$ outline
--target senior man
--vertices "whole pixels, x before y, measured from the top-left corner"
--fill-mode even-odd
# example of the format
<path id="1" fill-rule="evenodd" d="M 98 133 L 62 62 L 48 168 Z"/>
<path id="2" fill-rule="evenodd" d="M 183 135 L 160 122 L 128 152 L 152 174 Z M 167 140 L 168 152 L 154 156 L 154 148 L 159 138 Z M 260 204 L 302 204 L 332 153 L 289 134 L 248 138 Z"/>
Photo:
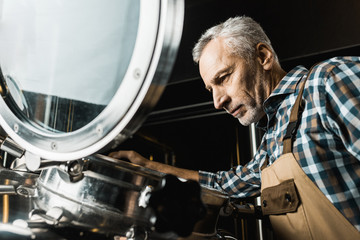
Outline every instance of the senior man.
<path id="1" fill-rule="evenodd" d="M 270 41 L 259 24 L 249 17 L 244 16 L 232 18 L 207 30 L 200 38 L 193 50 L 194 61 L 199 64 L 199 71 L 207 90 L 212 94 L 215 108 L 225 110 L 240 121 L 244 126 L 254 123 L 265 131 L 260 147 L 254 157 L 248 164 L 236 166 L 228 171 L 221 171 L 214 173 L 182 169 L 148 160 L 133 151 L 120 151 L 109 154 L 116 158 L 127 158 L 132 162 L 155 170 L 198 181 L 202 185 L 226 192 L 231 197 L 249 197 L 261 194 L 263 215 L 269 215 L 273 228 L 279 239 L 360 239 L 360 57 L 337 57 L 316 64 L 309 70 L 302 66 L 298 66 L 286 73 L 281 67 Z"/>

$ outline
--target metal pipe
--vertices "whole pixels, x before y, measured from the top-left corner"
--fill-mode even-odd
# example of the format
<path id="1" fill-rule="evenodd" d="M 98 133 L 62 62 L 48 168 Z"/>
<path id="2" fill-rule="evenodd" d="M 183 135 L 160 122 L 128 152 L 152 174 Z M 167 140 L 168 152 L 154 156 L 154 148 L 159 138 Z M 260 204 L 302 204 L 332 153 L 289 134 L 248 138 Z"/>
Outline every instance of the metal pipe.
<path id="1" fill-rule="evenodd" d="M 12 195 L 16 194 L 16 191 L 14 186 L 12 185 L 0 185 L 0 195 L 8 194 Z"/>
<path id="2" fill-rule="evenodd" d="M 252 123 L 249 128 L 250 134 L 250 139 L 251 149 L 250 147 L 251 152 L 251 156 L 254 156 L 260 143 L 260 139 L 254 123 Z M 263 236 L 262 221 L 261 219 L 257 219 L 256 222 L 257 231 L 259 240 L 263 240 Z M 255 199 L 255 203 L 257 206 L 261 206 L 261 201 L 260 197 L 258 197 Z"/>
<path id="3" fill-rule="evenodd" d="M 20 158 L 22 157 L 25 151 L 25 150 L 18 145 L 11 139 L 8 137 L 7 137 L 3 139 L 0 138 L 0 149 L 10 154 L 15 157 Z"/>

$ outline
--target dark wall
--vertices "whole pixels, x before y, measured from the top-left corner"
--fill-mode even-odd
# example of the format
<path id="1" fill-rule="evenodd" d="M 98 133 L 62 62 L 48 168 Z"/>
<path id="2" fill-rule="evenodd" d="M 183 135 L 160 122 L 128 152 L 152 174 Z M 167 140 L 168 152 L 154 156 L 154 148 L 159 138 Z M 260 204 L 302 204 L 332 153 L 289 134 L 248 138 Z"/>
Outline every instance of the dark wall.
<path id="1" fill-rule="evenodd" d="M 226 169 L 240 161 L 245 162 L 251 159 L 249 148 L 248 128 L 242 126 L 234 119 L 223 112 L 214 109 L 211 96 L 204 88 L 198 72 L 198 68 L 192 61 L 191 51 L 193 46 L 202 33 L 208 28 L 233 16 L 242 15 L 250 16 L 260 23 L 269 36 L 278 55 L 283 68 L 288 71 L 295 66 L 301 64 L 309 67 L 320 60 L 339 55 L 360 55 L 360 32 L 356 26 L 360 26 L 360 0 L 276 0 L 272 1 L 260 0 L 186 0 L 186 4 L 183 34 L 177 59 L 169 82 L 159 102 L 152 113 L 139 131 L 139 135 L 149 137 L 156 142 L 146 147 L 144 143 L 136 144 L 136 136 L 122 146 L 126 148 L 144 149 L 144 155 L 155 154 L 158 160 L 163 161 L 161 156 L 153 151 L 155 145 L 164 144 L 176 157 L 176 165 L 193 169 L 211 170 Z M 236 153 L 240 147 L 240 154 Z"/>
<path id="2" fill-rule="evenodd" d="M 198 76 L 197 66 L 192 63 L 191 50 L 194 44 L 200 36 L 206 29 L 231 17 L 237 16 L 246 15 L 251 17 L 261 24 L 271 40 L 280 60 L 284 62 L 295 59 L 317 54 L 356 46 L 360 46 L 360 31 L 357 30 L 360 23 L 360 1 L 356 0 L 276 0 L 269 1 L 265 0 L 186 0 L 185 19 L 182 40 L 179 55 L 173 73 L 171 81 L 182 81 L 186 79 L 191 79 Z"/>

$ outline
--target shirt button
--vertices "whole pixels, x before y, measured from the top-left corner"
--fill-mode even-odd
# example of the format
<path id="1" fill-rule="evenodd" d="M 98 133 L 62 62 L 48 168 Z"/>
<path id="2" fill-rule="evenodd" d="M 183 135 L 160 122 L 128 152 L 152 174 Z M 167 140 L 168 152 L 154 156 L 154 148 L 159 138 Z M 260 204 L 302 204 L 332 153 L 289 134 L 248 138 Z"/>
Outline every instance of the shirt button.
<path id="1" fill-rule="evenodd" d="M 264 199 L 262 203 L 264 208 L 265 207 L 267 206 L 267 201 L 265 200 Z"/>

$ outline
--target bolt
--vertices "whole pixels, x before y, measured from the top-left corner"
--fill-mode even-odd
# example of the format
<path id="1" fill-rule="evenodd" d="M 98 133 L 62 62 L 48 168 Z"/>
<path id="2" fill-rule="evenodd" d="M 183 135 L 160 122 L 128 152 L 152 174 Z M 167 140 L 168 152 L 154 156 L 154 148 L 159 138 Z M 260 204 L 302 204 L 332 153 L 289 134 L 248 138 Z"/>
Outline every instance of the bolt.
<path id="1" fill-rule="evenodd" d="M 139 79 L 141 75 L 141 72 L 139 68 L 136 68 L 133 73 L 133 75 L 135 79 Z"/>
<path id="2" fill-rule="evenodd" d="M 54 142 L 51 143 L 51 148 L 52 150 L 56 150 L 57 148 L 57 144 Z"/>
<path id="3" fill-rule="evenodd" d="M 101 136 L 103 133 L 103 127 L 101 125 L 97 125 L 96 127 L 96 131 L 99 136 Z"/>
<path id="4" fill-rule="evenodd" d="M 81 170 L 81 166 L 79 162 L 75 161 L 71 163 L 69 167 L 69 173 L 77 175 L 78 174 L 80 174 L 82 169 Z"/>
<path id="5" fill-rule="evenodd" d="M 19 128 L 18 124 L 14 124 L 14 130 L 16 134 L 17 132 L 18 134 Z"/>
<path id="6" fill-rule="evenodd" d="M 18 188 L 17 191 L 17 193 L 23 196 L 28 196 L 29 194 L 29 193 L 26 189 L 22 188 Z"/>

